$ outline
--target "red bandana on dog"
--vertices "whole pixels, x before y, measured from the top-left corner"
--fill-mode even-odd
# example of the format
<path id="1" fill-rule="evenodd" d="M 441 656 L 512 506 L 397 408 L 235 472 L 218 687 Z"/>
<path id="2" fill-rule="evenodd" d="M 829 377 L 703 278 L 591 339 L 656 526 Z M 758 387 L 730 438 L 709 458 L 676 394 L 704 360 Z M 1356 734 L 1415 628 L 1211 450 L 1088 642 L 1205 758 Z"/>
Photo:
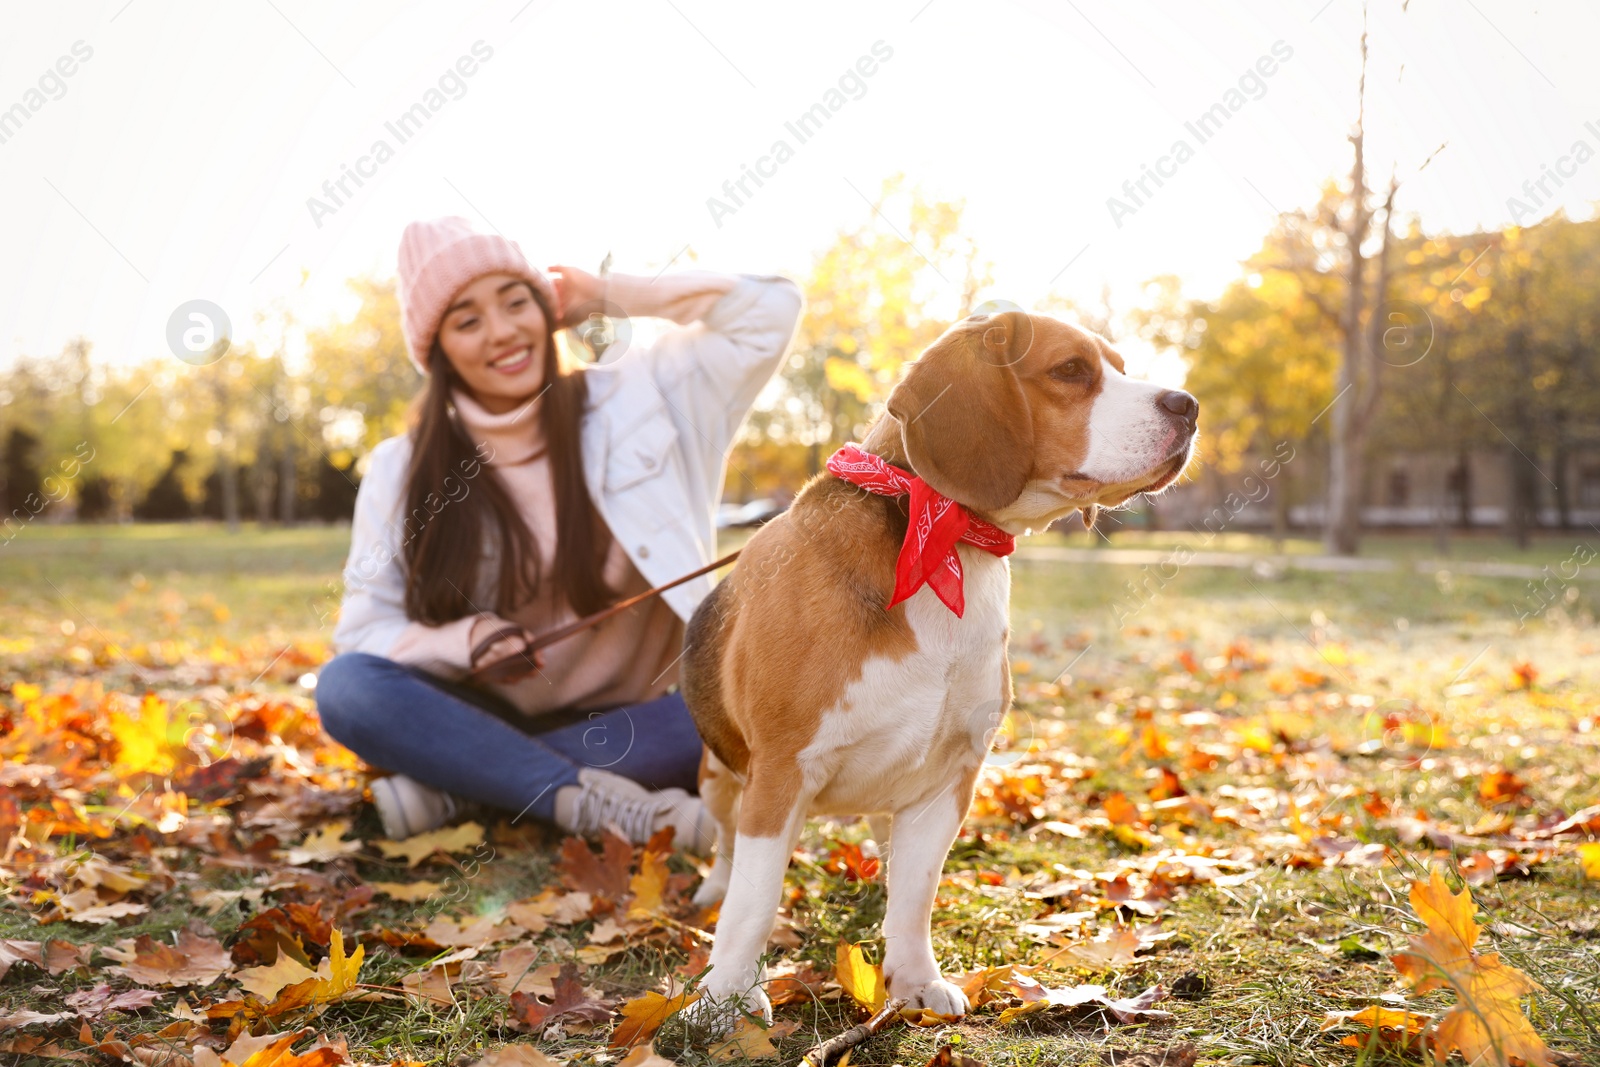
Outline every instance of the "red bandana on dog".
<path id="1" fill-rule="evenodd" d="M 990 523 L 972 516 L 964 506 L 934 490 L 920 477 L 899 468 L 853 444 L 845 444 L 825 462 L 828 472 L 880 496 L 910 496 L 910 523 L 897 561 L 895 590 L 887 609 L 908 598 L 926 583 L 953 613 L 961 617 L 964 610 L 963 571 L 955 545 L 962 541 L 999 557 L 1009 555 L 1015 548 L 1015 537 Z"/>

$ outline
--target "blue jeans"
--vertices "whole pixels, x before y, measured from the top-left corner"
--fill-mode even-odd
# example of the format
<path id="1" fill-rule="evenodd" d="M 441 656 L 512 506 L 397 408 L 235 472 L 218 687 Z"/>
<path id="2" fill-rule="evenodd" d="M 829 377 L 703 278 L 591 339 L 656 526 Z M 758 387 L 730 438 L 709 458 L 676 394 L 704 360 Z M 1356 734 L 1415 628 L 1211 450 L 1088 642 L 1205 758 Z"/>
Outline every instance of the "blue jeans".
<path id="1" fill-rule="evenodd" d="M 652 790 L 677 786 L 694 793 L 702 744 L 679 691 L 648 702 L 601 711 L 568 711 L 528 717 L 493 693 L 450 682 L 376 655 L 351 651 L 337 656 L 321 669 L 316 690 L 317 706 L 325 732 L 369 763 L 475 802 L 553 822 L 555 790 L 576 783 L 582 768 L 601 768 L 633 780 Z"/>

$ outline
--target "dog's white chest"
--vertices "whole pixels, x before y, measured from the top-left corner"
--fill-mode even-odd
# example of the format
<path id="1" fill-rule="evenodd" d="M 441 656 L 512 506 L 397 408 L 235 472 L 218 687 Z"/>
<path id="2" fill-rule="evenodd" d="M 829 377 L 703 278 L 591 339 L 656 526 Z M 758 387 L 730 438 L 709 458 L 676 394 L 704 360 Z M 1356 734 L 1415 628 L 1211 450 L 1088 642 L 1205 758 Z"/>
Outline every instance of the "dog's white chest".
<path id="1" fill-rule="evenodd" d="M 809 789 L 815 792 L 815 813 L 864 814 L 896 810 L 949 787 L 965 769 L 982 760 L 993 731 L 1003 717 L 1002 676 L 1009 604 L 1009 566 L 1005 560 L 961 544 L 958 548 L 964 571 L 965 610 L 960 619 L 925 586 L 906 602 L 907 617 L 917 637 L 918 651 L 898 661 L 870 658 L 836 705 L 822 715 L 816 735 L 800 754 L 799 763 Z"/>

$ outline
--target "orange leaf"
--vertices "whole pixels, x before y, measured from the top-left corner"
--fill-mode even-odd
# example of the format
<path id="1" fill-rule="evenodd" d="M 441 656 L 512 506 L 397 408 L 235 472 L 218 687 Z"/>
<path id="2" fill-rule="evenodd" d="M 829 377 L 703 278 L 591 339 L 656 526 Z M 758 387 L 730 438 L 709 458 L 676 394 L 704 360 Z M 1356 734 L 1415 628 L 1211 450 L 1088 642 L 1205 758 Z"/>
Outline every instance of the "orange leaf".
<path id="1" fill-rule="evenodd" d="M 1115 825 L 1138 825 L 1140 821 L 1137 807 L 1121 792 L 1114 792 L 1106 797 L 1102 805 L 1109 821 Z"/>
<path id="2" fill-rule="evenodd" d="M 851 843 L 834 842 L 827 858 L 823 865 L 824 869 L 832 873 L 841 874 L 854 881 L 870 881 L 876 878 L 880 869 L 880 862 L 878 858 L 864 855 L 859 845 Z"/>
<path id="3" fill-rule="evenodd" d="M 622 1016 L 609 1041 L 609 1048 L 628 1048 L 651 1040 L 662 1024 L 675 1013 L 699 999 L 700 993 L 685 993 L 670 997 L 651 991 L 622 1005 L 619 1010 Z"/>
<path id="4" fill-rule="evenodd" d="M 1414 911 L 1427 927 L 1426 933 L 1410 937 L 1410 949 L 1392 955 L 1395 966 L 1417 994 L 1445 988 L 1455 991 L 1457 1002 L 1438 1017 L 1433 1035 L 1435 1056 L 1441 1065 L 1452 1051 L 1459 1051 L 1469 1064 L 1510 1064 L 1513 1058 L 1536 1067 L 1549 1065 L 1548 1050 L 1523 1013 L 1520 998 L 1539 987 L 1525 973 L 1501 963 L 1497 954 L 1478 954 L 1471 951 L 1481 933 L 1474 919 L 1476 909 L 1468 889 L 1452 895 L 1438 869 L 1433 870 L 1428 883 L 1413 883 L 1410 896 Z"/>

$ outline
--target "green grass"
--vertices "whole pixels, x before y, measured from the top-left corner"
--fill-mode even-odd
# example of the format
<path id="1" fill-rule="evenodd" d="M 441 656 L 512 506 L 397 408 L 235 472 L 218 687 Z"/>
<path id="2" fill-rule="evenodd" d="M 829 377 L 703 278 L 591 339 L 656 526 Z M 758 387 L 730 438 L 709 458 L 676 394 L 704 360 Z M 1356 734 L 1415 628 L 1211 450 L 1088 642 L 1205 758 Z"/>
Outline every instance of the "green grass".
<path id="1" fill-rule="evenodd" d="M 1203 1063 L 1338 1064 L 1402 1062 L 1342 1046 L 1318 1030 L 1325 1012 L 1360 1008 L 1399 988 L 1386 955 L 1417 930 L 1406 903 L 1407 883 L 1430 863 L 1457 864 L 1482 849 L 1404 845 L 1396 827 L 1364 807 L 1374 792 L 1402 813 L 1420 814 L 1458 831 L 1492 815 L 1476 791 L 1484 770 L 1505 766 L 1527 782 L 1531 813 L 1568 812 L 1600 802 L 1594 767 L 1600 751 L 1600 642 L 1586 589 L 1519 626 L 1525 582 L 1503 579 L 1185 568 L 1156 587 L 1137 566 L 1014 562 L 1012 653 L 1018 700 L 1004 752 L 1035 744 L 1022 763 L 987 773 L 978 808 L 952 853 L 934 919 L 937 950 L 947 971 L 1040 960 L 1048 951 L 1019 932 L 1018 924 L 1043 912 L 1091 907 L 1079 896 L 1048 903 L 1026 894 L 1075 871 L 1112 875 L 1150 854 L 1091 825 L 1113 791 L 1144 802 L 1156 763 L 1173 764 L 1187 790 L 1229 818 L 1184 823 L 1157 815 L 1161 845 L 1246 859 L 1255 874 L 1237 885 L 1185 889 L 1160 916 L 1169 939 L 1114 974 L 1071 971 L 1038 976 L 1050 985 L 1100 981 L 1122 995 L 1198 973 L 1210 988 L 1200 1000 L 1168 999 L 1172 1023 L 1125 1027 L 1039 1019 L 1002 1027 L 989 1009 L 942 1029 L 892 1028 L 856 1052 L 855 1064 L 920 1064 L 948 1039 L 987 1065 L 1102 1064 L 1104 1051 L 1196 1041 Z M 316 617 L 347 550 L 346 528 L 247 529 L 234 536 L 207 526 L 34 527 L 0 550 L 0 611 L 7 620 L 0 691 L 52 671 L 120 679 L 120 664 L 62 666 L 61 648 L 86 631 L 197 646 L 211 638 L 254 650 L 230 686 L 241 688 L 281 642 L 326 642 L 330 623 Z M 1535 1028 L 1582 1064 L 1600 1059 L 1600 891 L 1565 853 L 1473 891 L 1489 925 L 1479 948 L 1497 950 L 1546 986 L 1530 1003 Z M 344 1035 L 358 1060 L 451 1064 L 518 1036 L 500 1026 L 505 1000 L 491 995 L 450 1009 L 390 1002 L 334 1004 L 314 1025 Z M 791 957 L 829 968 L 839 939 L 878 943 L 884 889 L 825 873 L 815 861 L 831 839 L 863 840 L 866 826 L 812 822 L 790 881 L 805 888 L 793 917 L 809 934 Z M 522 835 L 500 841 L 459 911 L 484 911 L 549 884 L 553 839 Z M 183 892 L 161 894 L 148 914 L 123 927 L 41 926 L 16 902 L 0 906 L 0 937 L 107 942 L 145 932 L 165 936 L 196 917 Z M 586 973 L 586 982 L 619 997 L 658 987 L 685 960 L 682 951 L 638 948 Z M 1291 797 L 1312 829 L 1346 841 L 1395 846 L 1403 867 L 1300 867 L 1292 858 L 1314 848 L 1289 821 Z M 58 995 L 91 984 L 93 974 L 43 982 L 39 971 L 18 965 L 0 985 L 0 1010 L 48 1009 Z M 857 1019 L 840 1001 L 779 1010 L 802 1027 L 783 1044 L 784 1063 Z M 1458 543 L 1462 558 L 1558 562 L 1571 548 L 1553 537 L 1522 557 L 1489 542 Z M 679 1020 L 661 1031 L 657 1050 L 686 1064 L 713 1063 Z M 373 947 L 363 980 L 390 986 L 423 961 Z M 1041 779 L 1040 819 L 997 814 L 995 797 L 1015 796 L 1034 769 Z M 1383 715 L 1442 724 L 1447 738 L 1430 749 L 1385 729 Z M 383 901 L 352 921 L 357 928 L 404 925 L 416 907 Z M 596 1062 L 603 1033 L 546 1047 L 549 1054 Z M 1428 540 L 1372 539 L 1369 546 L 1400 559 L 1432 555 Z M 118 1021 L 123 1034 L 165 1026 L 165 1013 L 151 1009 Z M 1114 546 L 1177 545 L 1172 535 L 1117 532 Z M 1267 539 L 1225 534 L 1208 547 L 1246 552 L 1269 546 Z M 1138 743 L 1148 725 L 1173 749 L 1171 758 L 1153 761 Z M 398 877 L 396 865 L 364 857 L 355 868 L 368 881 Z M 246 917 L 236 904 L 205 920 L 222 935 Z M 1225 753 L 1211 769 L 1190 768 L 1182 757 L 1208 748 Z M 1078 838 L 1044 828 L 1051 820 L 1091 826 Z M 375 816 L 363 809 L 354 832 L 379 837 Z M 1512 667 L 1526 662 L 1537 672 L 1531 689 L 1518 684 Z M 546 937 L 538 963 L 560 960 L 564 946 Z M 222 887 L 245 884 L 241 872 L 207 872 Z M 266 677 L 289 693 L 298 668 Z M 1412 1006 L 1435 1011 L 1451 998 L 1433 993 Z M 173 867 L 196 870 L 194 856 L 170 856 Z M 1380 955 L 1340 948 L 1350 937 Z"/>

